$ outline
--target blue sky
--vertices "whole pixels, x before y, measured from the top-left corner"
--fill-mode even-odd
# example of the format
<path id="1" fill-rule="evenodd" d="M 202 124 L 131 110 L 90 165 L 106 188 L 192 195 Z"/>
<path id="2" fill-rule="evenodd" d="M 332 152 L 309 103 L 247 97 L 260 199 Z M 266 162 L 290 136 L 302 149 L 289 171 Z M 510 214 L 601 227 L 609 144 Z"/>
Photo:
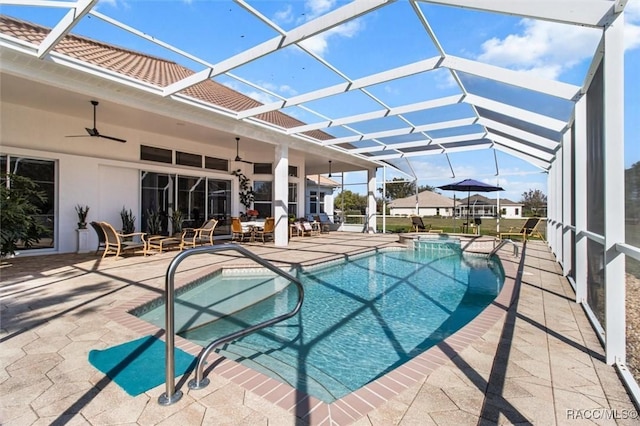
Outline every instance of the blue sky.
<path id="1" fill-rule="evenodd" d="M 420 7 L 446 53 L 581 86 L 599 37 L 598 30 L 420 3 Z M 219 62 L 276 36 L 277 32 L 231 1 L 142 1 L 102 0 L 97 7 L 98 11 L 212 64 Z M 399 1 L 304 41 L 303 47 L 316 54 L 352 79 L 435 56 L 439 53 L 407 2 Z M 420 183 L 437 186 L 470 177 L 503 186 L 506 190 L 502 195 L 517 202 L 523 192 L 531 188 L 546 191 L 546 175 L 534 166 L 501 152 L 487 150 L 449 154 L 455 173 L 454 178 L 444 156 L 427 156 L 411 159 Z M 300 48 L 293 46 L 235 69 L 230 74 L 253 82 L 268 90 L 263 92 L 226 75 L 216 79 L 265 103 L 276 99 L 267 92 L 287 97 L 329 86 L 343 81 L 338 75 L 313 59 Z M 640 86 L 636 76 L 640 75 L 640 0 L 630 0 L 626 8 L 625 99 L 625 167 L 640 160 Z M 421 100 L 438 98 L 460 92 L 448 71 L 438 70 L 371 87 L 370 92 L 392 106 L 403 105 Z M 286 31 L 346 4 L 342 1 L 328 0 L 271 1 L 247 1 L 252 7 Z M 112 26 L 94 17 L 87 17 L 73 29 L 76 33 L 179 62 L 197 72 L 203 65 Z M 359 92 L 350 92 L 334 99 L 315 101 L 308 104 L 319 116 L 297 106 L 283 111 L 309 123 L 324 121 L 323 114 L 335 118 L 380 109 L 379 105 Z M 47 26 L 53 25 L 66 13 L 65 9 L 3 6 L 1 12 Z M 452 108 L 430 111 L 428 117 L 410 117 L 424 122 L 455 118 L 465 112 Z M 346 188 L 363 194 L 366 190 L 364 172 L 345 175 Z M 363 123 L 353 127 L 358 131 L 369 132 L 401 125 L 396 118 L 380 123 Z M 513 98 L 533 99 L 530 94 L 502 90 Z M 354 134 L 347 129 L 331 129 L 331 133 L 337 137 Z M 552 107 L 547 101 L 537 104 L 540 113 Z M 474 85 L 473 77 L 463 76 L 465 84 Z M 490 93 L 497 91 L 486 84 L 484 90 Z M 501 176 L 496 178 L 496 160 Z M 387 173 L 388 180 L 397 175 Z M 377 178 L 382 181 L 382 170 Z"/>

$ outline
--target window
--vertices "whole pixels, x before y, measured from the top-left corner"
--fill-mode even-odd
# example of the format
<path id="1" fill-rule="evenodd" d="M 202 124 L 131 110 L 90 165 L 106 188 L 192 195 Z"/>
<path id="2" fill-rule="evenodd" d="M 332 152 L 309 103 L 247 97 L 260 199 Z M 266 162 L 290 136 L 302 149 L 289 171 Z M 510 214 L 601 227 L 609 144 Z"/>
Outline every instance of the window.
<path id="1" fill-rule="evenodd" d="M 321 213 L 325 213 L 324 203 L 325 201 L 325 194 L 324 192 L 320 192 L 319 195 L 319 212 Z"/>
<path id="2" fill-rule="evenodd" d="M 318 213 L 317 208 L 317 199 L 318 201 L 317 192 L 315 191 L 310 191 L 310 209 L 309 213 L 312 214 L 316 214 Z"/>
<path id="3" fill-rule="evenodd" d="M 142 197 L 142 204 L 141 221 L 143 230 L 147 229 L 147 224 L 148 211 L 157 211 L 161 218 L 161 234 L 166 235 L 173 230 L 169 228 L 170 220 L 166 212 L 177 209 L 183 213 L 183 227 L 200 227 L 207 219 L 214 218 L 220 220 L 215 231 L 215 235 L 225 235 L 230 233 L 229 225 L 231 198 L 231 180 L 212 179 L 201 177 L 192 177 L 143 171 L 141 175 Z"/>
<path id="4" fill-rule="evenodd" d="M 45 197 L 43 201 L 32 200 L 40 212 L 33 216 L 46 228 L 45 232 L 39 235 L 40 241 L 28 247 L 23 247 L 22 242 L 18 242 L 18 250 L 22 250 L 54 248 L 54 232 L 56 219 L 55 212 L 56 201 L 55 161 L 11 156 L 0 156 L 0 173 L 9 173 L 29 178 L 35 183 L 37 189 L 44 192 Z"/>
<path id="5" fill-rule="evenodd" d="M 259 217 L 263 218 L 272 216 L 272 181 L 254 181 L 254 209 L 258 211 Z"/>
<path id="6" fill-rule="evenodd" d="M 270 163 L 254 163 L 254 174 L 272 174 L 272 164 Z"/>
<path id="7" fill-rule="evenodd" d="M 176 151 L 176 164 L 200 168 L 202 168 L 202 156 L 200 155 Z"/>
<path id="8" fill-rule="evenodd" d="M 290 181 L 288 191 L 288 215 L 291 216 L 297 217 L 298 213 L 297 202 L 297 183 L 291 183 Z"/>
<path id="9" fill-rule="evenodd" d="M 150 212 L 155 212 L 159 213 L 161 218 L 160 231 L 161 235 L 168 235 L 169 231 L 168 226 L 168 218 L 167 213 L 173 203 L 174 189 L 174 176 L 169 174 L 149 172 L 142 171 L 141 174 L 142 202 L 141 207 L 141 227 L 144 232 L 148 232 L 147 220 Z"/>
<path id="10" fill-rule="evenodd" d="M 173 154 L 172 150 L 165 149 L 141 145 L 140 150 L 140 159 L 143 160 L 172 164 L 173 160 L 172 155 Z"/>
<path id="11" fill-rule="evenodd" d="M 216 158 L 205 156 L 205 168 L 209 169 L 216 170 L 228 171 L 229 167 L 228 166 L 228 161 L 229 160 Z"/>
<path id="12" fill-rule="evenodd" d="M 515 215 L 518 216 L 519 214 L 519 208 L 515 208 Z"/>
<path id="13" fill-rule="evenodd" d="M 289 177 L 298 177 L 298 168 L 295 166 L 289 166 L 288 169 L 288 173 Z"/>

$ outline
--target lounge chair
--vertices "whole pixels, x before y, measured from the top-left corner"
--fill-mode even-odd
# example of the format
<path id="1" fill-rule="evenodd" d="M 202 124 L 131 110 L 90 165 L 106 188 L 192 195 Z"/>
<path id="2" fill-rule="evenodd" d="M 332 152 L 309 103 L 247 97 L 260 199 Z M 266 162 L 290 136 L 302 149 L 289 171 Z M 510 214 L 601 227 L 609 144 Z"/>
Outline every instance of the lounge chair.
<path id="1" fill-rule="evenodd" d="M 231 217 L 231 223 L 232 241 L 239 241 L 241 242 L 246 240 L 247 238 L 250 242 L 253 238 L 253 229 L 243 227 L 241 222 L 238 217 Z"/>
<path id="2" fill-rule="evenodd" d="M 266 242 L 266 238 L 270 236 L 274 240 L 275 222 L 275 218 L 269 217 L 265 219 L 264 227 L 255 229 L 254 232 L 254 240 L 261 239 L 263 243 Z"/>
<path id="3" fill-rule="evenodd" d="M 112 253 L 117 257 L 125 252 L 130 251 L 142 250 L 144 255 L 146 256 L 146 248 L 145 233 L 141 232 L 125 234 L 119 233 L 113 226 L 106 222 L 98 222 L 105 235 L 105 249 L 102 258 L 105 258 L 107 254 Z"/>
<path id="4" fill-rule="evenodd" d="M 319 224 L 321 233 L 329 233 L 331 228 L 332 222 L 331 222 L 326 214 L 321 214 L 323 215 L 318 215 L 314 216 L 314 218 L 315 222 Z"/>
<path id="5" fill-rule="evenodd" d="M 89 223 L 95 231 L 97 235 L 98 239 L 98 245 L 95 254 L 97 255 L 101 248 L 105 249 L 106 245 L 105 243 L 106 239 L 105 234 L 98 222 L 93 221 Z"/>
<path id="6" fill-rule="evenodd" d="M 180 249 L 196 247 L 198 245 L 214 245 L 214 232 L 218 222 L 217 220 L 212 218 L 207 221 L 201 228 L 184 228 L 181 237 Z"/>
<path id="7" fill-rule="evenodd" d="M 517 228 L 510 228 L 510 230 L 506 232 L 499 234 L 499 238 L 518 236 L 522 237 L 525 241 L 529 238 L 533 237 L 537 237 L 544 240 L 544 237 L 537 228 L 541 222 L 541 218 L 529 218 L 527 220 L 519 231 L 516 231 Z"/>
<path id="8" fill-rule="evenodd" d="M 311 223 L 305 220 L 299 220 L 293 223 L 295 229 L 298 236 L 311 236 L 318 235 L 320 232 L 311 225 Z"/>
<path id="9" fill-rule="evenodd" d="M 421 216 L 412 216 L 412 223 L 414 230 L 414 232 L 422 232 L 441 233 L 444 231 L 440 229 L 432 229 L 430 223 L 427 227 L 423 222 Z"/>

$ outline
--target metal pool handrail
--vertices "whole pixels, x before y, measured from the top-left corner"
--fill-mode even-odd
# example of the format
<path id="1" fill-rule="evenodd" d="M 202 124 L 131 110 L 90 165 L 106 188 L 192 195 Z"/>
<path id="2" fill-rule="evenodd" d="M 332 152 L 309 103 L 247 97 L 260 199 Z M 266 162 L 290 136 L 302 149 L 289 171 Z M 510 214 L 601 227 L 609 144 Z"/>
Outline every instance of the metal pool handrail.
<path id="1" fill-rule="evenodd" d="M 496 253 L 505 245 L 509 243 L 513 244 L 513 253 L 514 257 L 518 257 L 519 253 L 519 247 L 513 240 L 509 239 L 504 239 L 489 253 L 488 257 L 490 257 Z"/>
<path id="2" fill-rule="evenodd" d="M 287 279 L 296 285 L 299 294 L 297 303 L 293 310 L 287 313 L 222 337 L 209 344 L 199 357 L 196 369 L 196 377 L 190 381 L 188 385 L 190 389 L 201 389 L 207 386 L 209 382 L 209 378 L 203 378 L 204 365 L 209 354 L 217 346 L 247 335 L 258 330 L 290 318 L 298 313 L 304 300 L 304 290 L 300 281 L 295 277 L 277 267 L 243 247 L 233 244 L 193 248 L 179 253 L 172 261 L 168 267 L 165 280 L 166 352 L 166 391 L 158 399 L 159 405 L 170 405 L 178 401 L 182 396 L 182 391 L 175 391 L 175 373 L 174 350 L 175 343 L 174 326 L 174 304 L 175 300 L 174 287 L 174 278 L 178 265 L 186 258 L 192 255 L 232 250 L 236 251 L 249 258 L 264 267 Z"/>

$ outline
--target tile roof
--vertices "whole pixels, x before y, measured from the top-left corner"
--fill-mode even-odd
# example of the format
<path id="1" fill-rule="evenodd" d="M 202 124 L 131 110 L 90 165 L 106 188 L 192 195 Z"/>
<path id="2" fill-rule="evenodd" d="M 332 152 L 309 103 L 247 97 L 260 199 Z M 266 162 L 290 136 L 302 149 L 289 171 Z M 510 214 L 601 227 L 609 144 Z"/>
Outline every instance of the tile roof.
<path id="1" fill-rule="evenodd" d="M 159 87 L 164 87 L 195 74 L 193 71 L 174 62 L 91 39 L 74 35 L 67 35 L 53 48 L 56 52 Z M 261 103 L 226 86 L 209 79 L 179 92 L 183 94 L 235 112 L 241 111 L 262 105 Z M 0 32 L 21 40 L 39 45 L 50 32 L 48 28 L 0 14 Z M 277 110 L 256 116 L 257 119 L 284 128 L 290 128 L 306 124 Z M 318 140 L 332 139 L 332 135 L 316 130 L 304 134 Z"/>
<path id="2" fill-rule="evenodd" d="M 327 177 L 320 175 L 319 184 L 322 185 L 326 186 L 337 187 L 341 185 L 337 182 Z M 318 184 L 318 175 L 307 175 L 306 178 L 311 181 L 315 184 Z"/>

